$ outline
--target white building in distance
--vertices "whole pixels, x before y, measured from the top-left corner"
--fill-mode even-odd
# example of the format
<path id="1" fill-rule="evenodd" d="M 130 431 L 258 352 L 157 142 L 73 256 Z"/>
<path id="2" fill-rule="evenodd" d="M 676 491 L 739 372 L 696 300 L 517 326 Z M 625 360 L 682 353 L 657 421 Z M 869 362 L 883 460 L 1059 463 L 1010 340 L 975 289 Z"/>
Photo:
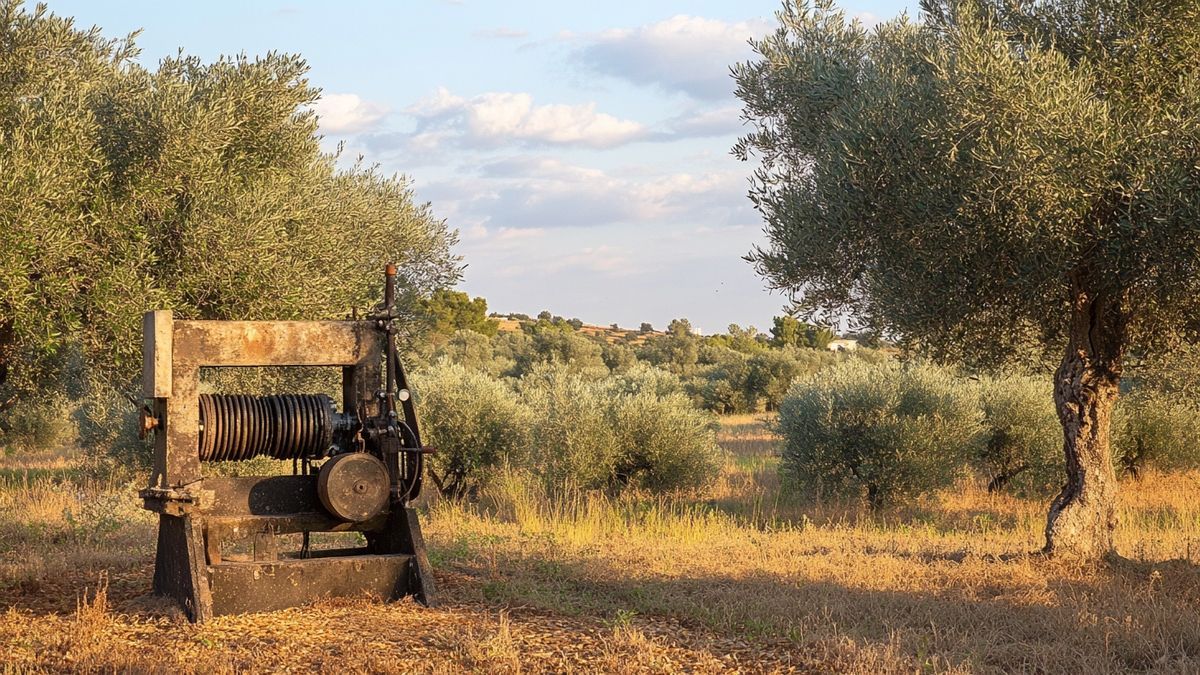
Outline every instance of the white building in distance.
<path id="1" fill-rule="evenodd" d="M 855 351 L 858 347 L 857 340 L 848 338 L 840 338 L 830 341 L 827 346 L 827 349 L 831 351 Z"/>

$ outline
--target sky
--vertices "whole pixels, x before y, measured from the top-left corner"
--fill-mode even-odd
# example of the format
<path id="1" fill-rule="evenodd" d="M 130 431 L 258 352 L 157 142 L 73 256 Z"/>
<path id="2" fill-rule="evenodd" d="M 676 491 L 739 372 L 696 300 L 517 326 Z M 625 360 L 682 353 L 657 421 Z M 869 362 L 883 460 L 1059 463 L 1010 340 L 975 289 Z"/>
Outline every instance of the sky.
<path id="1" fill-rule="evenodd" d="M 491 311 L 535 314 L 544 309 L 593 324 L 664 327 L 672 318 L 686 317 L 703 333 L 723 332 L 730 323 L 767 328 L 786 300 L 770 292 L 742 256 L 764 241 L 761 220 L 746 196 L 754 164 L 735 160 L 729 149 L 745 131 L 728 66 L 754 57 L 746 41 L 771 31 L 780 0 L 608 2 L 439 0 L 396 2 L 228 2 L 49 0 L 49 9 L 116 38 L 140 29 L 141 62 L 150 68 L 180 49 L 208 60 L 231 54 L 299 53 L 310 64 L 310 82 L 324 92 L 317 106 L 324 147 L 332 151 L 341 144 L 347 163 L 359 156 L 385 173 L 408 176 L 417 197 L 460 234 L 457 252 L 467 265 L 459 290 L 487 298 Z M 916 9 L 916 0 L 845 0 L 842 9 L 869 25 Z"/>

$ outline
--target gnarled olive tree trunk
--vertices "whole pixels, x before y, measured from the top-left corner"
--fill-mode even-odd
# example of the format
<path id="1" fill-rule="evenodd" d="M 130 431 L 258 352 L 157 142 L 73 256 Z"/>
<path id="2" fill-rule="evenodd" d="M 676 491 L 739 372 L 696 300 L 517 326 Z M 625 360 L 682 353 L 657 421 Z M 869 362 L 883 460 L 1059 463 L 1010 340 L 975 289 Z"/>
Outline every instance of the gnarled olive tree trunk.
<path id="1" fill-rule="evenodd" d="M 1115 506 L 1117 487 L 1110 454 L 1110 422 L 1119 387 L 1127 321 L 1123 304 L 1119 298 L 1087 291 L 1076 281 L 1073 290 L 1073 302 L 1068 346 L 1055 375 L 1054 395 L 1058 414 L 1063 427 L 1067 481 L 1051 505 L 1047 521 L 1045 552 L 1097 559 L 1113 551 L 1113 534 L 1116 524 Z"/>

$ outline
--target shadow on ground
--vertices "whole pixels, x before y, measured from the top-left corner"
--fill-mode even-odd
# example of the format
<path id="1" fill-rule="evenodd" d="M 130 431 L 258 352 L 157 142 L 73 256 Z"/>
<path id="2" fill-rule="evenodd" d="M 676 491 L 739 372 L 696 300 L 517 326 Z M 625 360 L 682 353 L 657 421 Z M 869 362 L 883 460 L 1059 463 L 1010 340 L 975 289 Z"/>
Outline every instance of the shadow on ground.
<path id="1" fill-rule="evenodd" d="M 1024 554 L 972 559 L 981 578 L 963 588 L 882 590 L 760 572 L 651 576 L 613 560 L 595 559 L 550 562 L 533 559 L 506 559 L 484 569 L 459 568 L 478 580 L 463 590 L 478 594 L 478 601 L 498 606 L 534 606 L 582 616 L 638 616 L 650 623 L 663 616 L 721 635 L 735 635 L 769 644 L 779 649 L 827 651 L 831 644 L 890 650 L 918 667 L 964 666 L 971 670 L 1031 670 L 1041 672 L 1096 672 L 1156 669 L 1192 672 L 1200 668 L 1200 568 L 1182 560 L 1148 564 L 1120 559 L 1099 566 L 1080 580 L 1067 564 Z M 1011 566 L 1048 566 L 1047 581 L 1014 586 L 1007 571 Z M 948 554 L 917 559 L 923 564 L 958 565 L 969 556 Z M 859 578 L 870 585 L 870 575 Z"/>
<path id="2" fill-rule="evenodd" d="M 979 579 L 949 588 L 871 589 L 871 574 L 853 575 L 862 586 L 760 571 L 680 572 L 672 576 L 656 576 L 602 556 L 549 559 L 500 553 L 486 565 L 451 556 L 437 571 L 443 611 L 507 611 L 518 620 L 525 612 L 562 616 L 585 622 L 629 623 L 667 640 L 695 640 L 699 634 L 727 651 L 729 640 L 772 652 L 786 663 L 813 668 L 830 663 L 906 663 L 916 668 L 986 670 L 1080 671 L 1161 670 L 1195 671 L 1200 665 L 1200 568 L 1183 560 L 1149 563 L 1117 559 L 1081 576 L 1062 563 L 1023 556 L 969 559 Z M 145 553 L 123 557 L 93 557 L 73 567 L 57 564 L 27 570 L 22 580 L 0 587 L 0 612 L 12 608 L 38 616 L 67 614 L 103 584 L 114 611 L 137 617 L 147 614 L 139 599 L 150 591 L 153 559 Z M 963 565 L 969 557 L 946 554 L 912 561 L 932 565 Z M 1029 566 L 1047 566 L 1037 578 L 1014 584 Z M 664 621 L 687 627 L 687 632 L 656 630 Z M 903 585 L 903 579 L 889 579 L 888 584 Z M 866 662 L 854 655 L 873 654 Z"/>

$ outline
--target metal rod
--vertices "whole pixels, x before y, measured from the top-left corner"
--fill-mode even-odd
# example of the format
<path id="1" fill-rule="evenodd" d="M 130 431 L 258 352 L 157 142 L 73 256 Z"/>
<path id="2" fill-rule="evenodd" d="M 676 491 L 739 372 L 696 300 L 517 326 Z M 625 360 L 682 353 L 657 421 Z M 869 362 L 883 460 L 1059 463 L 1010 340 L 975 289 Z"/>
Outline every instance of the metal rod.
<path id="1" fill-rule="evenodd" d="M 393 318 L 395 299 L 395 289 L 396 267 L 393 263 L 388 263 L 385 268 L 384 314 L 387 315 L 385 328 L 386 336 L 386 380 L 384 392 L 384 400 L 380 400 L 380 416 L 386 416 L 394 412 L 395 365 L 394 361 L 395 347 Z"/>

